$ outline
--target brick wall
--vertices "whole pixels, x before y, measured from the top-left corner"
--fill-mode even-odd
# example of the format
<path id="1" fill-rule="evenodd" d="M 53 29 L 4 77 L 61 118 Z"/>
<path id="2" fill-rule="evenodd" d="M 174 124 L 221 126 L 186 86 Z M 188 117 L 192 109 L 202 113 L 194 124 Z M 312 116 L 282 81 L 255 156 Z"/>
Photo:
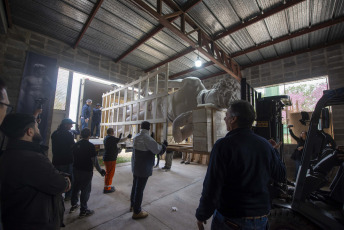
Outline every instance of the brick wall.
<path id="1" fill-rule="evenodd" d="M 242 71 L 243 76 L 251 86 L 256 87 L 266 86 L 300 80 L 328 75 L 330 89 L 335 89 L 340 87 L 344 87 L 344 44 L 341 44 L 305 53 L 280 60 L 249 68 Z M 344 106 L 333 106 L 333 125 L 334 137 L 338 144 L 344 145 Z"/>
<path id="2" fill-rule="evenodd" d="M 116 63 L 109 58 L 93 52 L 80 48 L 74 49 L 69 45 L 47 36 L 27 30 L 17 26 L 13 26 L 6 35 L 0 35 L 0 76 L 3 77 L 8 85 L 8 92 L 11 103 L 15 105 L 18 99 L 21 80 L 25 63 L 26 51 L 30 51 L 57 59 L 58 66 L 82 73 L 113 81 L 122 84 L 131 82 L 139 77 L 143 73 L 137 68 L 124 63 Z"/>

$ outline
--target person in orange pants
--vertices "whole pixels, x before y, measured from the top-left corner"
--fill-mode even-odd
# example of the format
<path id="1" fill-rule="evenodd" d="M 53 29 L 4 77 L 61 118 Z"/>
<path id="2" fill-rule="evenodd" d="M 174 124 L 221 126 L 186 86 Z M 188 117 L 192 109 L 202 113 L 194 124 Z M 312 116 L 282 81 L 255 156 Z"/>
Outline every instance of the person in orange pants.
<path id="1" fill-rule="evenodd" d="M 122 136 L 122 132 L 119 137 L 119 138 L 114 137 L 114 132 L 113 128 L 108 128 L 107 131 L 107 135 L 104 139 L 105 152 L 103 158 L 104 163 L 106 171 L 106 173 L 104 183 L 104 193 L 111 193 L 115 191 L 115 187 L 110 185 L 112 185 L 112 183 L 113 177 L 115 172 L 116 162 L 119 151 L 117 145 L 119 142 L 126 141 L 129 137 L 129 139 L 133 136 L 130 134 L 125 138 L 121 138 Z"/>

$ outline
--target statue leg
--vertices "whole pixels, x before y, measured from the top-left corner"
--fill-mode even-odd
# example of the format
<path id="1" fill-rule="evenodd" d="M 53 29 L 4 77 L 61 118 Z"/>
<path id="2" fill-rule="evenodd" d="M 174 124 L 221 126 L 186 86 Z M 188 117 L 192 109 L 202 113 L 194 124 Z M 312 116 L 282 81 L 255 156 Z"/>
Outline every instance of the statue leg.
<path id="1" fill-rule="evenodd" d="M 175 141 L 179 143 L 186 139 L 187 137 L 191 136 L 193 132 L 192 115 L 192 111 L 188 111 L 188 112 L 180 114 L 173 122 L 172 127 L 172 134 L 173 136 Z"/>

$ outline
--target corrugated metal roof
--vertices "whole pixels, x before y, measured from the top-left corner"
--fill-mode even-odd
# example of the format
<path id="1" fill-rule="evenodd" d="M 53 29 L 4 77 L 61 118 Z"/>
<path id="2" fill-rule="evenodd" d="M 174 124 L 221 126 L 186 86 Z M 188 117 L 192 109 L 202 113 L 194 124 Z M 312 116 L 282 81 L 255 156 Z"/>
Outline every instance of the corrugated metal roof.
<path id="1" fill-rule="evenodd" d="M 216 41 L 217 45 L 230 55 L 240 52 L 243 53 L 233 59 L 240 65 L 244 66 L 275 58 L 284 55 L 333 42 L 344 38 L 344 23 L 337 24 L 290 39 L 287 37 L 299 31 L 306 31 L 314 27 L 344 16 L 344 0 L 306 0 L 272 15 L 249 26 L 244 27 L 251 19 L 262 17 L 268 12 L 273 11 L 278 7 L 282 7 L 291 2 L 287 0 L 247 0 L 243 1 L 231 0 L 203 0 L 189 10 L 187 16 L 209 36 L 213 38 L 222 33 L 242 25 L 243 28 Z M 96 52 L 114 59 L 119 57 L 158 26 L 160 25 L 156 19 L 142 10 L 130 0 L 104 0 L 86 32 L 79 43 L 80 47 Z M 37 0 L 33 1 L 9 0 L 12 18 L 14 24 L 55 38 L 73 46 L 76 42 L 82 29 L 98 1 L 94 0 Z M 191 45 L 165 27 L 163 29 L 121 60 L 142 69 L 146 69 L 180 53 Z M 193 63 L 198 55 L 195 51 L 171 62 L 170 73 L 176 73 L 193 67 Z M 191 1 L 183 0 L 163 0 L 162 13 L 164 15 L 175 12 L 164 1 L 176 4 L 181 8 Z M 203 76 L 222 71 L 220 67 L 213 65 L 188 75 Z M 278 38 L 286 38 L 281 42 L 260 49 L 260 44 L 269 44 Z M 156 9 L 157 0 L 144 0 L 151 8 Z M 182 21 L 178 17 L 172 24 L 179 29 Z M 197 31 L 188 36 L 197 43 Z M 186 23 L 186 33 L 195 29 Z M 208 62 L 208 58 L 200 54 L 203 61 Z M 254 51 L 247 52 L 247 48 Z"/>
<path id="2" fill-rule="evenodd" d="M 289 52 L 290 52 L 291 48 L 291 43 L 288 39 L 287 41 L 281 42 L 275 45 L 274 46 L 278 55 L 279 56 L 280 56 Z"/>
<path id="3" fill-rule="evenodd" d="M 285 12 L 281 12 L 267 18 L 264 20 L 266 24 L 270 34 L 273 39 L 280 37 L 283 34 L 288 34 L 289 32 L 287 23 L 286 18 L 286 14 Z"/>

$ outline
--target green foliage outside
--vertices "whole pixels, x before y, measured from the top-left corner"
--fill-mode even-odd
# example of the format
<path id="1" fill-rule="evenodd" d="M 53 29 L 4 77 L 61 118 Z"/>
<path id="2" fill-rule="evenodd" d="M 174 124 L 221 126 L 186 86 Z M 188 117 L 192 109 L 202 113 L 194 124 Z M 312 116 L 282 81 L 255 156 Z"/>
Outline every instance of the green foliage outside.
<path id="1" fill-rule="evenodd" d="M 129 162 L 131 161 L 131 157 L 129 156 L 118 156 L 117 159 L 116 164 Z M 103 158 L 102 156 L 98 156 L 98 161 L 100 166 L 104 166 Z"/>
<path id="2" fill-rule="evenodd" d="M 323 90 L 327 90 L 327 84 L 328 83 L 324 82 L 319 84 L 314 84 L 304 83 L 296 85 L 295 84 L 291 85 L 286 85 L 285 88 L 285 93 L 291 97 L 291 99 L 294 103 L 298 100 L 298 107 L 299 111 L 308 111 L 310 112 L 314 110 L 317 102 L 321 97 L 323 94 Z"/>

